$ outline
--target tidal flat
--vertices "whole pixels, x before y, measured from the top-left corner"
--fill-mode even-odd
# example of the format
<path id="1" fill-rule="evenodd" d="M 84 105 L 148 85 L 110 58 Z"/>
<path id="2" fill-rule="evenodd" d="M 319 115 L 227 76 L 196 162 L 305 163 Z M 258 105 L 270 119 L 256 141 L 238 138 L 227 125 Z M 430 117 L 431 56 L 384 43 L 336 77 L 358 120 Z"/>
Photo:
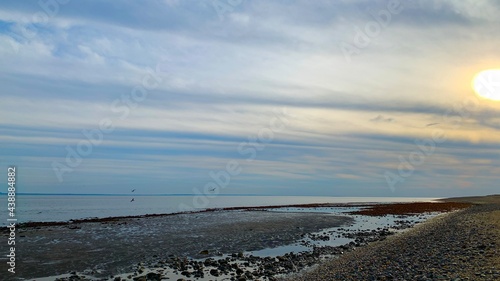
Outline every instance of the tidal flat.
<path id="1" fill-rule="evenodd" d="M 445 211 L 466 207 L 452 203 L 403 203 L 402 205 L 388 204 L 328 204 L 243 208 L 231 208 L 189 213 L 81 220 L 65 222 L 29 223 L 22 225 L 18 231 L 17 272 L 10 280 L 161 280 L 167 278 L 172 280 L 274 280 L 309 270 L 325 260 L 335 258 L 375 241 L 384 240 L 391 235 L 413 226 Z"/>

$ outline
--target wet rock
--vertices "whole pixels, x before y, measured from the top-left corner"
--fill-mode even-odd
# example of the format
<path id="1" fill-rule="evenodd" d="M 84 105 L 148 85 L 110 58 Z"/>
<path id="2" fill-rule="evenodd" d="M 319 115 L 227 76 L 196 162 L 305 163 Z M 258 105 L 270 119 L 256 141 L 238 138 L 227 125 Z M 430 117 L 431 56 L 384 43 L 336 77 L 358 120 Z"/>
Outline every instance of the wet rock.
<path id="1" fill-rule="evenodd" d="M 216 269 L 211 269 L 210 272 L 210 274 L 217 277 L 218 275 L 219 277 L 219 271 Z"/>

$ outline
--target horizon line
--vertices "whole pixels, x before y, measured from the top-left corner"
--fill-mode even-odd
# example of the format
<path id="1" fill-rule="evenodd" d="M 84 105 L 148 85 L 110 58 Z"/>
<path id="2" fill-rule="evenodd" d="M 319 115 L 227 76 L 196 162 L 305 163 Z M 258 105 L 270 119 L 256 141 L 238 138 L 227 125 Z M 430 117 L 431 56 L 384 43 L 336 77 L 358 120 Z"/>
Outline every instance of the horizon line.
<path id="1" fill-rule="evenodd" d="M 40 195 L 69 196 L 197 196 L 198 194 L 158 193 L 95 193 L 45 193 L 23 192 L 19 192 L 15 195 L 33 195 L 35 196 Z M 359 196 L 337 195 L 293 195 L 259 194 L 218 194 L 215 196 L 292 196 L 315 197 L 350 197 L 383 198 L 391 197 L 406 198 L 443 198 L 441 197 L 417 196 Z M 1 192 L 0 191 L 0 195 L 6 195 L 9 193 Z"/>

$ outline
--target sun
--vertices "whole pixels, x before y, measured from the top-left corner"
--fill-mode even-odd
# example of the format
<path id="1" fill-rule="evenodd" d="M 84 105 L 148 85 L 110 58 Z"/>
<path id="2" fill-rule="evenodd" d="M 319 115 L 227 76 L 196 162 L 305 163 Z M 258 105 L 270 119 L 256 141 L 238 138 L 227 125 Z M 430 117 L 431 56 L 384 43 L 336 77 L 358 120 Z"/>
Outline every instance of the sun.
<path id="1" fill-rule="evenodd" d="M 496 101 L 500 101 L 500 69 L 491 69 L 489 70 L 485 70 L 478 73 L 474 77 L 472 82 L 472 86 L 477 95 L 483 98 Z"/>

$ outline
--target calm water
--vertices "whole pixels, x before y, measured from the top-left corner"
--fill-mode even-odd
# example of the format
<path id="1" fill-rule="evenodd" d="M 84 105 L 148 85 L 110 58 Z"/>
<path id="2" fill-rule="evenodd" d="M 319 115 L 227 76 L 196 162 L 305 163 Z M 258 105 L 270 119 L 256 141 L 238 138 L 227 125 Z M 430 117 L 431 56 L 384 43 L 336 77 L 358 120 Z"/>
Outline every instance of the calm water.
<path id="1" fill-rule="evenodd" d="M 432 201 L 436 198 L 408 198 L 386 197 L 318 197 L 296 196 L 219 196 L 212 198 L 203 198 L 192 196 L 116 196 L 48 195 L 18 195 L 16 199 L 16 217 L 19 222 L 36 221 L 63 221 L 82 218 L 139 215 L 158 213 L 171 213 L 188 210 L 199 210 L 207 208 L 237 207 L 244 206 L 265 206 L 295 204 L 324 203 L 384 202 Z M 0 225 L 7 225 L 7 197 L 3 194 L 0 198 L 0 209 Z M 130 202 L 133 197 L 134 201 Z"/>

